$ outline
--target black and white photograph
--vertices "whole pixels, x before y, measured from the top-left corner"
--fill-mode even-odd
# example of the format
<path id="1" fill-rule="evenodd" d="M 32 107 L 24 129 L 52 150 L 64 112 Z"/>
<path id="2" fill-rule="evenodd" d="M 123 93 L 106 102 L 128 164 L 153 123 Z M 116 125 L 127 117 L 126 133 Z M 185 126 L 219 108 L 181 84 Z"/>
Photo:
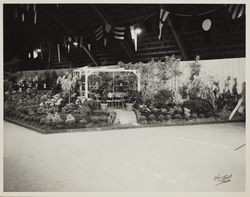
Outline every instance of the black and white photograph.
<path id="1" fill-rule="evenodd" d="M 241 3 L 221 2 L 215 3 L 158 3 L 153 1 L 149 3 L 107 3 L 63 3 L 31 3 L 23 2 L 2 4 L 3 30 L 2 66 L 3 138 L 3 193 L 22 192 L 247 192 L 247 178 L 246 97 L 246 11 L 247 4 Z"/>

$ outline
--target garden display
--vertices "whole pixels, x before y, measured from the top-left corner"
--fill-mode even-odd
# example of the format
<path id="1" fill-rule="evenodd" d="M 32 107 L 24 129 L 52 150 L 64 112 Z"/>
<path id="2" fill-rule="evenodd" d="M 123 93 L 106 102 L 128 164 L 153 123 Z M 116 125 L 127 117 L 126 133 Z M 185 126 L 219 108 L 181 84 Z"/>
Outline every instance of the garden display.
<path id="1" fill-rule="evenodd" d="M 78 88 L 84 83 L 84 79 L 71 72 L 66 72 L 62 75 L 59 75 L 55 72 L 50 73 L 46 71 L 43 76 L 34 75 L 33 77 L 22 78 L 12 77 L 5 81 L 4 86 L 4 114 L 6 119 L 39 128 L 48 133 L 53 131 L 60 130 L 100 127 L 109 127 L 114 126 L 116 115 L 115 110 L 108 103 L 111 99 L 109 96 L 116 93 L 123 96 L 126 108 L 120 108 L 120 110 L 125 110 L 136 113 L 138 124 L 144 126 L 150 124 L 170 125 L 209 122 L 228 121 L 230 115 L 238 103 L 239 107 L 232 120 L 245 120 L 245 84 L 243 84 L 241 94 L 237 92 L 237 79 L 229 76 L 224 82 L 224 88 L 220 89 L 220 82 L 214 77 L 200 70 L 201 66 L 199 62 L 199 56 L 190 65 L 190 75 L 187 82 L 181 84 L 180 79 L 182 72 L 179 67 L 180 59 L 173 57 L 166 57 L 165 61 L 143 63 L 127 64 L 119 62 L 119 67 L 127 69 L 135 69 L 141 76 L 140 81 L 141 91 L 136 90 L 136 81 L 132 75 L 126 74 L 117 75 L 107 74 L 92 75 L 89 79 L 89 87 L 90 97 L 86 99 Z M 119 128 L 123 126 L 118 124 Z"/>

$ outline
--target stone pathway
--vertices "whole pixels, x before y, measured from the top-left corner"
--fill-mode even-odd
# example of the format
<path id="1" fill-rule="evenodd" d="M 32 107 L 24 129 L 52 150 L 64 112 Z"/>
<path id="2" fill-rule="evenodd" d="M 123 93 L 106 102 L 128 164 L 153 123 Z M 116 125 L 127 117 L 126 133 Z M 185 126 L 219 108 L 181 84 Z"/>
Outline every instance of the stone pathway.
<path id="1" fill-rule="evenodd" d="M 129 111 L 122 109 L 111 109 L 111 110 L 116 112 L 116 116 L 115 123 L 117 123 L 125 125 L 138 125 L 135 113 L 133 112 L 135 111 Z"/>

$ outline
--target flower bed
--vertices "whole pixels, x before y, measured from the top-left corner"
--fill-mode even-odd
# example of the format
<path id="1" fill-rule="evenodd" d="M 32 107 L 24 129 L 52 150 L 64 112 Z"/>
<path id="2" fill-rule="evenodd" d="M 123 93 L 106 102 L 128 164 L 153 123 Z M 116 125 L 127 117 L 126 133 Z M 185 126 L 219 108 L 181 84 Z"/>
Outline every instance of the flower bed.
<path id="1" fill-rule="evenodd" d="M 38 91 L 33 95 L 25 93 L 15 93 L 11 102 L 5 101 L 4 111 L 4 115 L 8 120 L 12 120 L 22 125 L 23 124 L 32 126 L 42 130 L 46 133 L 47 130 L 66 129 L 84 128 L 101 127 L 107 127 L 112 125 L 116 116 L 115 112 L 109 112 L 105 111 L 97 110 L 97 103 L 93 101 L 81 100 L 81 98 L 72 99 L 73 103 L 67 103 L 64 98 L 62 94 L 53 95 L 51 91 L 42 92 Z"/>
<path id="2" fill-rule="evenodd" d="M 206 113 L 202 112 L 198 113 L 194 111 L 190 112 L 191 111 L 184 107 L 185 105 L 166 108 L 151 108 L 144 105 L 143 105 L 138 108 L 139 109 L 134 109 L 134 111 L 136 115 L 138 123 L 142 125 L 158 124 L 167 125 L 172 125 L 196 123 L 223 122 L 229 122 L 228 118 L 230 114 L 226 115 L 228 116 L 223 116 L 222 113 L 217 113 L 210 111 Z M 232 121 L 245 121 L 244 117 L 238 114 L 237 114 Z"/>

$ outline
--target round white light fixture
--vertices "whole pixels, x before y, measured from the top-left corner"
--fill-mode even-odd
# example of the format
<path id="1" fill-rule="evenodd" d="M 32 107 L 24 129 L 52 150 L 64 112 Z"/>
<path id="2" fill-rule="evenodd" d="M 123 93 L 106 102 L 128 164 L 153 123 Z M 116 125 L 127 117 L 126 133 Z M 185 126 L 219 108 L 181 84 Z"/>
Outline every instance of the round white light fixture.
<path id="1" fill-rule="evenodd" d="M 79 45 L 77 44 L 79 43 L 75 42 L 72 44 L 76 47 Z"/>
<path id="2" fill-rule="evenodd" d="M 138 35 L 142 33 L 142 30 L 140 28 L 136 28 L 135 31 L 136 34 Z"/>
<path id="3" fill-rule="evenodd" d="M 205 19 L 202 23 L 202 27 L 204 31 L 209 31 L 211 27 L 212 23 L 213 22 L 209 19 Z"/>

